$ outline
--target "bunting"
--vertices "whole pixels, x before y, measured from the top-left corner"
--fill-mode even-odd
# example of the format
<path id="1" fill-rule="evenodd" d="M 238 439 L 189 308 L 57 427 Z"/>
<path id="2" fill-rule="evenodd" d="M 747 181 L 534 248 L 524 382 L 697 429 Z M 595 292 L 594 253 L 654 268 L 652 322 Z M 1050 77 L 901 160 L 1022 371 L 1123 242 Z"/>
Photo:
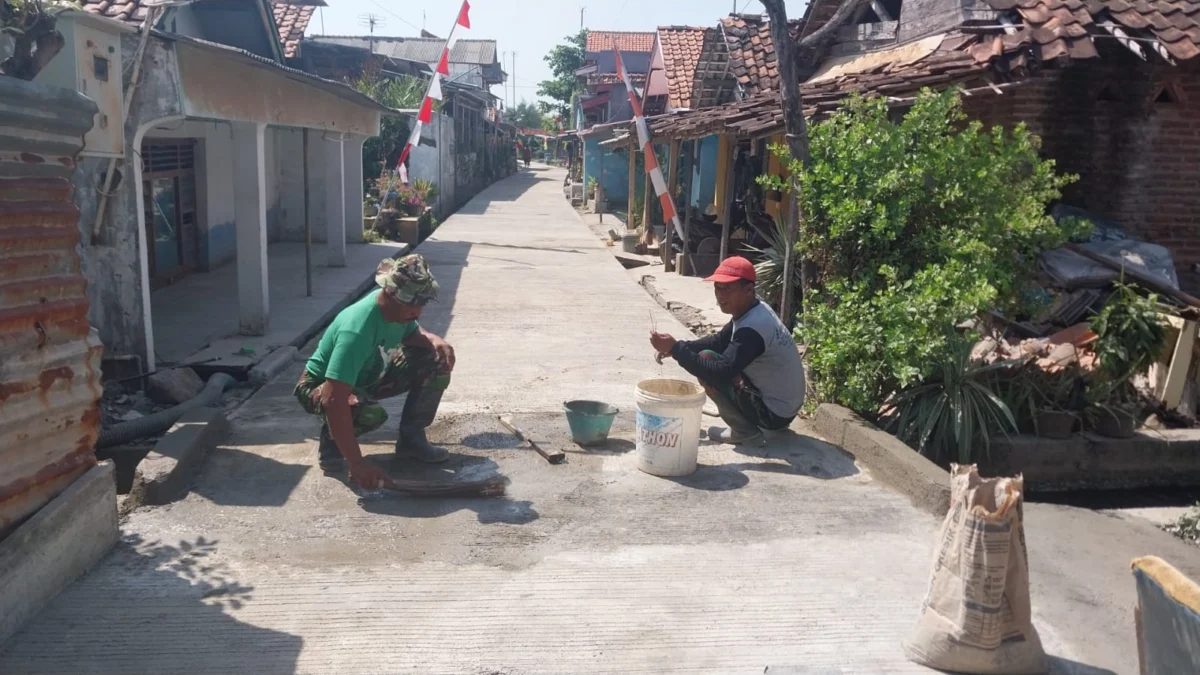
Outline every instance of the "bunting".
<path id="1" fill-rule="evenodd" d="M 419 143 L 423 125 L 431 123 L 433 111 L 433 102 L 442 100 L 441 78 L 449 75 L 449 58 L 450 50 L 456 40 L 456 32 L 459 27 L 470 30 L 469 5 L 468 0 L 464 0 L 458 13 L 454 24 L 446 41 L 446 45 L 436 66 L 409 138 L 401 153 L 397 166 L 398 170 L 403 168 L 412 148 Z"/>
<path id="2" fill-rule="evenodd" d="M 632 107 L 639 145 L 643 151 L 645 170 L 649 173 L 652 184 L 660 203 L 664 219 L 671 222 L 675 232 L 679 232 L 686 246 L 686 235 L 683 231 L 676 211 L 672 195 L 670 195 L 655 153 L 647 124 L 644 117 L 642 107 L 629 75 L 623 63 L 619 50 L 614 48 L 618 73 L 623 82 Z"/>

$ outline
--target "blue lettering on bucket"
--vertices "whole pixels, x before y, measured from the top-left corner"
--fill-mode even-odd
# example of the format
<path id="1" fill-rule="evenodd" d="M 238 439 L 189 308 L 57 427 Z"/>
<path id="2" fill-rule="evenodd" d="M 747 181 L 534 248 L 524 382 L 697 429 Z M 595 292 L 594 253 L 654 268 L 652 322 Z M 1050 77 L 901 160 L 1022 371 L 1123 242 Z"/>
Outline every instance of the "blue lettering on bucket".
<path id="1" fill-rule="evenodd" d="M 683 425 L 683 418 L 659 416 L 639 411 L 637 414 L 638 442 L 665 448 L 679 448 L 681 432 Z"/>

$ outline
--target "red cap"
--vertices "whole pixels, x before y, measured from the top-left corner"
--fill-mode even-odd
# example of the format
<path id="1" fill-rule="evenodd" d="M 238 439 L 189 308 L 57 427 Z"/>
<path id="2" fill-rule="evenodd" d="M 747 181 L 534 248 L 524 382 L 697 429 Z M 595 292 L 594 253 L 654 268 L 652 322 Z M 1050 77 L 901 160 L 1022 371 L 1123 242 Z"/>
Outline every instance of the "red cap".
<path id="1" fill-rule="evenodd" d="M 706 278 L 705 281 L 721 283 L 729 283 L 741 280 L 750 281 L 756 281 L 756 271 L 754 265 L 744 257 L 735 256 L 726 259 L 720 263 L 714 274 Z"/>

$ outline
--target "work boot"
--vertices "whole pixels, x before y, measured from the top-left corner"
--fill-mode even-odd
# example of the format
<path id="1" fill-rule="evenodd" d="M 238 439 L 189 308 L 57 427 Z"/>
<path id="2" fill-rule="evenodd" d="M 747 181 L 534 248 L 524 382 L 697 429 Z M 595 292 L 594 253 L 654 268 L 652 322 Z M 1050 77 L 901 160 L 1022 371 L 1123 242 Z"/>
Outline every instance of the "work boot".
<path id="1" fill-rule="evenodd" d="M 322 426 L 320 431 L 318 452 L 320 469 L 328 473 L 342 473 L 345 469 L 345 462 L 344 458 L 338 449 L 326 424 Z"/>
<path id="2" fill-rule="evenodd" d="M 449 457 L 449 450 L 432 444 L 427 439 L 425 431 L 433 422 L 444 390 L 429 389 L 423 386 L 418 386 L 409 391 L 402 413 L 398 439 L 395 447 L 396 455 L 409 456 L 426 463 L 438 463 L 446 461 Z"/>

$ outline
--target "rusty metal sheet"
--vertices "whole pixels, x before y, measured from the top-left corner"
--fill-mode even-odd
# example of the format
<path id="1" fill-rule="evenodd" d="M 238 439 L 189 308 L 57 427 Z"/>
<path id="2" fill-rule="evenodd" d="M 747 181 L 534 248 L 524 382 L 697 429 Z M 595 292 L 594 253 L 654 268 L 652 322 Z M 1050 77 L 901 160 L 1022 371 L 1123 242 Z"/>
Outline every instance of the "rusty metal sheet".
<path id="1" fill-rule="evenodd" d="M 96 461 L 93 448 L 99 431 L 100 364 L 102 345 L 87 321 L 86 282 L 80 270 L 78 211 L 72 200 L 71 172 L 97 108 L 94 102 L 72 91 L 0 77 L 0 537 L 53 498 Z"/>

